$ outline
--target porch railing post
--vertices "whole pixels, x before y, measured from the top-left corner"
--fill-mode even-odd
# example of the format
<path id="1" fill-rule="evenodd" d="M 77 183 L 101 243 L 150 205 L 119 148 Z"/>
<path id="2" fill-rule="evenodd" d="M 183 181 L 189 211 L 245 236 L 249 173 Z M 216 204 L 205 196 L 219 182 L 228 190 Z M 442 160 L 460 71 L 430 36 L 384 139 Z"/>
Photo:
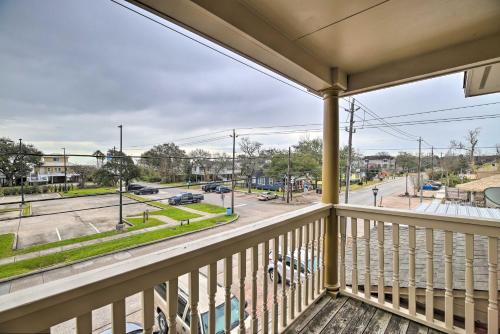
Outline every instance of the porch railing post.
<path id="1" fill-rule="evenodd" d="M 322 203 L 339 204 L 339 159 L 339 94 L 340 90 L 332 88 L 323 91 L 324 108 L 323 123 L 323 155 L 322 178 Z M 339 291 L 338 256 L 338 238 L 339 228 L 338 221 L 333 208 L 330 215 L 326 218 L 324 244 L 324 280 L 327 293 L 335 297 Z"/>

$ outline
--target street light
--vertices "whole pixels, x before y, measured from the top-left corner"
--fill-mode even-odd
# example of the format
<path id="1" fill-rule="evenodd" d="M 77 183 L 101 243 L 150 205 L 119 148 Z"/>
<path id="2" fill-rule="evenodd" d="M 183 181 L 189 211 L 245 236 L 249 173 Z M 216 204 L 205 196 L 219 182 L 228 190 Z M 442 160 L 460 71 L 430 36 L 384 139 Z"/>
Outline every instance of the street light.
<path id="1" fill-rule="evenodd" d="M 375 186 L 372 190 L 374 197 L 374 206 L 378 206 L 376 204 L 376 200 L 378 192 L 379 189 Z"/>
<path id="2" fill-rule="evenodd" d="M 23 164 L 21 163 L 21 201 L 22 202 L 21 205 L 23 208 L 25 200 L 24 195 L 24 176 L 22 172 Z M 22 163 L 24 159 L 23 159 L 24 157 L 22 153 L 22 140 L 20 137 L 19 142 L 19 152 L 21 157 L 21 161 Z"/>

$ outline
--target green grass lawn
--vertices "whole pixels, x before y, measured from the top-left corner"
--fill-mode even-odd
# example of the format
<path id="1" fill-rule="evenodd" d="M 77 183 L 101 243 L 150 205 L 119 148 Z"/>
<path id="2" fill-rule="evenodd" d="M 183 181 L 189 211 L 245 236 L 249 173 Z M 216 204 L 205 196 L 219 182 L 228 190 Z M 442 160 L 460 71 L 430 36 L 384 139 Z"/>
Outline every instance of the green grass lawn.
<path id="1" fill-rule="evenodd" d="M 218 222 L 226 222 L 232 220 L 236 216 L 226 216 L 216 217 L 193 223 L 187 225 L 171 227 L 143 233 L 115 240 L 104 242 L 98 244 L 46 255 L 31 259 L 24 260 L 0 266 L 0 278 L 5 278 L 52 266 L 59 264 L 72 262 L 94 256 L 100 255 L 133 246 L 174 236 L 214 226 Z"/>
<path id="2" fill-rule="evenodd" d="M 205 203 L 195 203 L 191 204 L 183 205 L 185 206 L 192 209 L 208 213 L 224 213 L 226 212 L 226 208 L 219 206 L 211 204 Z"/>
<path id="3" fill-rule="evenodd" d="M 107 193 L 113 193 L 111 194 L 117 193 L 117 189 L 116 188 L 108 187 L 101 187 L 99 188 L 92 188 L 76 189 L 65 192 L 60 192 L 60 195 L 64 197 L 69 197 L 82 196 Z"/>
<path id="4" fill-rule="evenodd" d="M 4 234 L 0 235 L 0 258 L 8 257 L 13 255 L 12 245 L 14 241 L 14 234 L 12 233 L 7 233 L 9 234 Z"/>
<path id="5" fill-rule="evenodd" d="M 132 231 L 160 225 L 165 223 L 157 219 L 151 217 L 146 223 L 142 223 L 142 217 L 140 218 L 132 218 L 128 219 L 134 226 L 127 227 L 125 231 L 120 231 L 112 230 L 84 236 L 54 242 L 31 246 L 22 249 L 12 250 L 12 245 L 14 238 L 14 234 L 4 234 L 0 235 L 0 258 L 24 254 L 43 250 L 58 247 L 64 246 L 80 242 L 102 238 L 130 231 Z"/>
<path id="6" fill-rule="evenodd" d="M 163 210 L 153 211 L 149 212 L 150 215 L 160 215 L 168 217 L 178 221 L 183 220 L 196 218 L 201 217 L 200 215 L 193 213 L 165 204 L 158 201 L 152 201 L 146 203 L 159 208 Z M 127 193 L 125 196 L 140 202 L 149 201 L 146 198 L 139 196 L 133 194 Z"/>

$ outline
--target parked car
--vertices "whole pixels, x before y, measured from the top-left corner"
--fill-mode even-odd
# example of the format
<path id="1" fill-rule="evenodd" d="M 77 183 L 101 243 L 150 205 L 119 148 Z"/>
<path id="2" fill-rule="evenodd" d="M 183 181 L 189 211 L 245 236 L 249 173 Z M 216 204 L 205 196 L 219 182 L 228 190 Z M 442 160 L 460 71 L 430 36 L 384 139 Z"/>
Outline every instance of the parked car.
<path id="1" fill-rule="evenodd" d="M 127 191 L 131 192 L 139 190 L 145 187 L 139 184 L 136 184 L 132 183 L 128 185 L 127 190 Z"/>
<path id="2" fill-rule="evenodd" d="M 126 325 L 125 334 L 141 334 L 143 333 L 143 329 L 140 324 L 135 323 L 131 322 L 127 322 Z M 101 332 L 99 333 L 101 334 L 113 334 L 113 330 L 114 329 L 110 328 Z"/>
<path id="3" fill-rule="evenodd" d="M 200 194 L 184 193 L 179 194 L 168 199 L 168 204 L 173 205 L 178 205 L 192 203 L 198 203 L 204 200 L 204 195 Z"/>
<path id="4" fill-rule="evenodd" d="M 440 188 L 440 186 L 434 185 L 430 183 L 427 183 L 422 186 L 423 191 L 424 190 L 434 190 L 432 191 L 439 190 Z"/>
<path id="5" fill-rule="evenodd" d="M 262 201 L 266 201 L 278 198 L 278 195 L 274 193 L 270 192 L 262 192 L 257 196 L 258 200 Z"/>
<path id="6" fill-rule="evenodd" d="M 216 191 L 217 187 L 220 186 L 220 183 L 214 182 L 210 182 L 212 183 L 208 183 L 202 186 L 202 190 L 205 192 L 212 192 Z"/>
<path id="7" fill-rule="evenodd" d="M 281 253 L 278 254 L 277 268 L 274 268 L 273 257 L 273 253 L 271 250 L 269 253 L 269 260 L 268 273 L 271 280 L 277 279 L 278 284 L 282 282 L 283 272 L 283 257 Z M 301 253 L 300 278 L 302 282 L 305 280 L 306 267 L 305 258 L 305 250 L 301 248 Z M 292 253 L 288 252 L 285 258 L 286 278 L 286 283 L 289 284 L 291 276 L 290 268 L 291 258 L 290 254 Z M 298 282 L 299 275 L 297 270 L 298 266 L 298 254 L 297 249 L 294 253 L 294 281 Z M 307 272 L 311 274 L 312 268 L 316 269 L 317 265 L 316 260 L 314 260 L 314 266 L 311 266 L 311 261 L 309 260 Z M 309 250 L 309 257 L 311 253 Z"/>
<path id="8" fill-rule="evenodd" d="M 218 186 L 215 191 L 215 192 L 220 194 L 221 193 L 227 193 L 231 192 L 231 189 L 229 187 L 223 186 Z"/>
<path id="9" fill-rule="evenodd" d="M 156 188 L 147 187 L 143 187 L 133 192 L 136 195 L 155 194 L 156 194 L 160 191 Z"/>
<path id="10" fill-rule="evenodd" d="M 177 316 L 176 327 L 177 333 L 190 333 L 191 311 L 188 304 L 189 299 L 188 278 L 188 274 L 178 277 L 178 287 Z M 167 311 L 167 283 L 163 283 L 155 286 L 154 303 L 157 314 L 160 334 L 168 334 L 168 326 L 166 317 Z M 224 326 L 225 290 L 217 284 L 215 296 L 215 333 L 224 333 Z M 199 326 L 198 331 L 200 334 L 204 334 L 208 333 L 208 324 L 209 318 L 208 311 L 209 307 L 208 303 L 202 297 L 198 305 L 198 322 Z M 231 333 L 238 333 L 239 317 L 239 301 L 236 296 L 231 294 Z M 201 291 L 207 291 L 208 283 L 208 278 L 200 272 L 199 279 L 199 285 L 200 297 L 202 296 Z M 244 315 L 245 323 L 245 328 L 249 328 L 250 324 L 250 319 L 249 314 L 245 311 Z"/>

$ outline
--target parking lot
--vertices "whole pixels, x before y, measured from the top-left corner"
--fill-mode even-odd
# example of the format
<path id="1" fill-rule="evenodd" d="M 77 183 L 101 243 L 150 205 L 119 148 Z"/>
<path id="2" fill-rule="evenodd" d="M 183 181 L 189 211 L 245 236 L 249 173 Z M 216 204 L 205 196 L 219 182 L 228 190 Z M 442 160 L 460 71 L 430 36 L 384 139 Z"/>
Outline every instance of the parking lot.
<path id="1" fill-rule="evenodd" d="M 59 195 L 54 193 L 47 194 L 26 195 L 25 201 L 44 199 L 48 201 L 32 202 L 32 209 L 33 217 L 25 217 L 19 218 L 19 212 L 11 212 L 2 214 L 1 219 L 10 218 L 16 218 L 0 222 L 0 234 L 11 233 L 18 233 L 17 248 L 23 248 L 35 245 L 73 238 L 106 231 L 114 230 L 119 218 L 119 195 L 115 194 L 61 199 Z M 258 201 L 255 194 L 248 194 L 235 192 L 235 210 L 240 216 L 240 222 L 251 222 L 277 215 L 289 210 L 281 203 L 281 199 L 265 202 Z M 139 215 L 146 210 L 155 210 L 157 209 L 145 204 L 123 196 L 123 216 Z M 203 193 L 202 190 L 181 188 L 170 188 L 166 189 L 160 189 L 158 194 L 140 196 L 152 200 L 158 200 L 167 204 L 167 198 L 183 192 Z M 231 207 L 231 193 L 226 193 L 223 200 L 221 194 L 211 193 L 206 193 L 204 202 L 220 206 Z M 0 203 L 20 201 L 20 196 L 10 196 L 1 198 Z M 145 184 L 152 187 L 165 188 L 155 184 Z"/>

